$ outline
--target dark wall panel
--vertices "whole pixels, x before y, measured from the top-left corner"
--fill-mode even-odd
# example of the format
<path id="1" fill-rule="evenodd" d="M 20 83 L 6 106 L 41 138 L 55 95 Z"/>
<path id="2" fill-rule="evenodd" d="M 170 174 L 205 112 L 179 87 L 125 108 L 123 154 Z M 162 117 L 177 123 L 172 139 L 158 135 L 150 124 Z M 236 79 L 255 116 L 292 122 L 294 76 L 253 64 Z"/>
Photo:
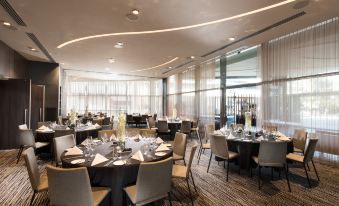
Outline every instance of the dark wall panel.
<path id="1" fill-rule="evenodd" d="M 14 79 L 23 79 L 27 78 L 27 72 L 26 67 L 27 63 L 25 59 L 19 54 L 17 52 L 10 48 L 5 44 L 1 41 L 0 42 L 0 76 L 7 78 Z"/>

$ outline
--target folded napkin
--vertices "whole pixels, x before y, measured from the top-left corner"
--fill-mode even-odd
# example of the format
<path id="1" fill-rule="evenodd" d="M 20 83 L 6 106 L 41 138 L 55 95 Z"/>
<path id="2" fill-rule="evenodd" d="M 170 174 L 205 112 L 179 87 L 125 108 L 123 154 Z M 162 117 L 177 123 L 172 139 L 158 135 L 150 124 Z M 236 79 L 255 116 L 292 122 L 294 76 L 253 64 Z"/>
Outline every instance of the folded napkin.
<path id="1" fill-rule="evenodd" d="M 219 130 L 215 131 L 214 130 L 214 135 L 223 135 L 223 133 Z"/>
<path id="2" fill-rule="evenodd" d="M 66 127 L 66 130 L 70 130 L 70 128 L 68 127 Z"/>
<path id="3" fill-rule="evenodd" d="M 104 162 L 109 160 L 102 155 L 98 153 L 95 155 L 95 157 L 93 161 L 92 160 L 91 166 L 94 166 L 103 162 Z"/>
<path id="4" fill-rule="evenodd" d="M 96 128 L 102 127 L 97 123 L 93 126 Z"/>
<path id="5" fill-rule="evenodd" d="M 284 141 L 290 141 L 290 138 L 285 136 L 281 136 L 277 138 L 279 139 L 277 140 Z"/>
<path id="6" fill-rule="evenodd" d="M 115 140 L 116 140 L 116 137 L 113 133 L 110 138 L 110 141 Z"/>
<path id="7" fill-rule="evenodd" d="M 139 149 L 131 158 L 142 162 L 144 161 L 144 159 L 143 155 Z"/>
<path id="8" fill-rule="evenodd" d="M 76 155 L 82 155 L 83 153 L 82 149 L 81 151 L 77 146 L 74 146 L 74 147 L 67 149 L 66 150 L 65 156 Z"/>
<path id="9" fill-rule="evenodd" d="M 42 125 L 42 126 L 37 129 L 40 130 L 44 130 L 48 128 L 44 125 Z"/>
<path id="10" fill-rule="evenodd" d="M 162 144 L 156 149 L 156 152 L 162 151 L 166 151 L 170 150 L 166 145 Z"/>
<path id="11" fill-rule="evenodd" d="M 255 140 L 260 141 L 264 140 L 263 136 L 260 136 Z"/>
<path id="12" fill-rule="evenodd" d="M 164 141 L 159 137 L 156 138 L 156 143 L 159 144 L 163 143 Z"/>
<path id="13" fill-rule="evenodd" d="M 46 132 L 54 131 L 48 127 L 47 127 L 43 125 L 41 127 L 36 130 Z"/>
<path id="14" fill-rule="evenodd" d="M 232 134 L 232 132 L 228 135 L 227 139 L 236 139 L 237 137 Z"/>

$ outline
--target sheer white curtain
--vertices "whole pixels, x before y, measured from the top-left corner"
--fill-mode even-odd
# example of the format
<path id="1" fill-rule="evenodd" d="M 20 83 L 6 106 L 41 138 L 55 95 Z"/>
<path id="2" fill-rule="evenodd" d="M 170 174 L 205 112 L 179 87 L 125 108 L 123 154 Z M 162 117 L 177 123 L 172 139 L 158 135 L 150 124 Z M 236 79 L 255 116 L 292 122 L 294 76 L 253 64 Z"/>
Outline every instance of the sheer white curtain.
<path id="1" fill-rule="evenodd" d="M 108 114 L 106 115 L 117 115 L 120 111 L 124 111 L 128 113 L 157 113 L 158 115 L 162 115 L 162 80 L 146 80 L 124 81 L 117 81 L 111 80 L 107 81 L 97 80 L 80 80 L 66 75 L 64 83 L 64 87 L 62 90 L 63 101 L 62 114 L 65 115 L 72 109 L 79 113 L 84 113 L 87 107 L 89 112 L 103 112 Z"/>
<path id="2" fill-rule="evenodd" d="M 338 17 L 330 20 L 294 33 L 271 41 L 262 45 L 260 54 L 261 58 L 262 77 L 263 83 L 261 90 L 262 95 L 259 115 L 261 115 L 258 127 L 267 122 L 277 124 L 282 131 L 290 135 L 298 128 L 304 128 L 312 135 L 319 137 L 318 150 L 320 151 L 335 154 L 339 154 L 339 53 L 339 22 Z"/>

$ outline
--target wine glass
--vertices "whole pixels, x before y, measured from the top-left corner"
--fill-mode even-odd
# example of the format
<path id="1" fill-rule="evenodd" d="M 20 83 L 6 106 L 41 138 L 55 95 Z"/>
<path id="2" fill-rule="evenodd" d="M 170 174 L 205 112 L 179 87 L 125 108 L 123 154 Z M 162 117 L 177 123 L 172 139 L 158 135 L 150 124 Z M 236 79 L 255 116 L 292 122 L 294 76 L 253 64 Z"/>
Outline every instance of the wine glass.
<path id="1" fill-rule="evenodd" d="M 123 151 L 121 146 L 117 146 L 116 148 L 116 152 L 119 160 L 120 158 L 121 160 L 121 155 L 122 151 Z"/>

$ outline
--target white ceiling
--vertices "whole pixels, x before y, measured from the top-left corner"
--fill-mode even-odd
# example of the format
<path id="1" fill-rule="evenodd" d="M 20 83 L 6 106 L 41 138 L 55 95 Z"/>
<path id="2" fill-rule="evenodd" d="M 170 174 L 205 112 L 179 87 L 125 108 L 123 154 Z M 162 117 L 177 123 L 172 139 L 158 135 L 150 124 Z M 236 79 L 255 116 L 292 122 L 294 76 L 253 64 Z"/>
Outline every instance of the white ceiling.
<path id="1" fill-rule="evenodd" d="M 102 0 L 98 1 L 68 0 L 49 1 L 43 0 L 7 0 L 27 25 L 27 27 L 22 27 L 16 24 L 1 6 L 0 11 L 0 20 L 11 22 L 19 30 L 15 31 L 0 27 L 0 39 L 30 60 L 48 61 L 45 55 L 41 52 L 32 52 L 28 50 L 27 46 L 36 47 L 33 42 L 26 36 L 25 32 L 34 33 L 51 55 L 63 68 L 98 72 L 158 77 L 166 77 L 172 73 L 162 74 L 168 66 L 175 67 L 187 61 L 187 57 L 193 55 L 197 57 L 191 65 L 243 46 L 252 46 L 328 19 L 339 15 L 339 0 L 310 0 L 307 7 L 297 10 L 292 7 L 300 0 L 275 8 L 247 16 L 220 23 L 184 30 L 150 34 L 112 36 L 85 40 L 68 45 L 62 48 L 56 48 L 60 44 L 77 38 L 108 33 L 141 31 L 165 29 L 202 23 L 220 19 L 240 14 L 281 2 L 282 0 L 155 0 Z M 228 37 L 234 37 L 238 39 L 280 21 L 301 11 L 305 11 L 306 15 L 252 38 L 237 44 L 204 58 L 198 58 L 202 55 L 229 43 Z M 136 8 L 140 10 L 139 20 L 135 21 L 126 20 L 126 15 Z M 153 67 L 169 61 L 177 56 L 179 59 L 165 66 L 155 68 L 150 70 L 138 72 L 131 71 Z M 124 42 L 125 47 L 121 49 L 114 48 L 115 42 Z M 107 58 L 115 58 L 115 63 L 110 64 Z M 174 73 L 184 69 L 189 65 L 174 71 Z"/>

